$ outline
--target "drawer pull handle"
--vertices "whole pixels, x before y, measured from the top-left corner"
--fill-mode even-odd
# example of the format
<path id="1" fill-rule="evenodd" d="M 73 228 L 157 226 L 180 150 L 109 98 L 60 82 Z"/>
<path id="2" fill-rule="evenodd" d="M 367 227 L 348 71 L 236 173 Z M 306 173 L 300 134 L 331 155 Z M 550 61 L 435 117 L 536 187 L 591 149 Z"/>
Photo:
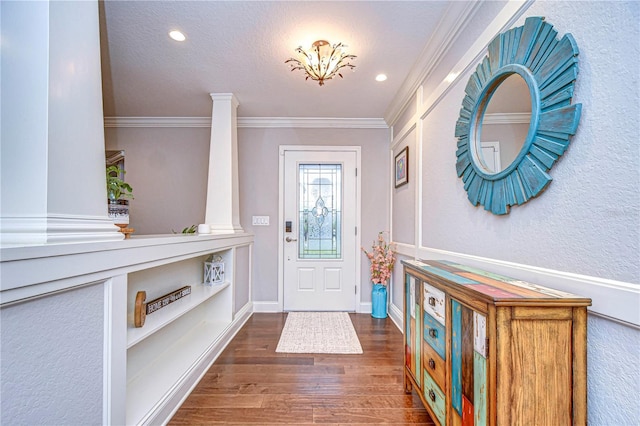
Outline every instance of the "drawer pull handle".
<path id="1" fill-rule="evenodd" d="M 434 362 L 433 358 L 430 358 L 428 362 L 429 367 L 433 370 L 437 369 L 436 368 L 435 361 Z"/>
<path id="2" fill-rule="evenodd" d="M 433 328 L 430 328 L 429 331 L 429 336 L 433 338 L 437 338 L 437 330 Z"/>
<path id="3" fill-rule="evenodd" d="M 431 305 L 433 307 L 437 306 L 436 305 L 436 301 L 434 297 L 429 297 L 428 300 L 429 305 Z"/>
<path id="4" fill-rule="evenodd" d="M 431 402 L 435 402 L 436 398 L 436 396 L 433 390 L 430 389 L 428 394 L 430 399 L 433 401 Z"/>

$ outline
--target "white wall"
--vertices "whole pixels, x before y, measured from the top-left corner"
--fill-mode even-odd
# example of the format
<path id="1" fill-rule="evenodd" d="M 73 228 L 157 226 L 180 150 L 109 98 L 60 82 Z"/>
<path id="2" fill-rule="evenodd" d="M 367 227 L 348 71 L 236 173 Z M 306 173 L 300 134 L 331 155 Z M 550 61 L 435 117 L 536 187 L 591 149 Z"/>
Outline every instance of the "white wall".
<path id="1" fill-rule="evenodd" d="M 100 48 L 98 4 L 94 2 L 50 2 L 49 43 L 49 88 L 48 123 L 49 141 L 48 146 L 47 183 L 49 191 L 47 202 L 49 214 L 60 214 L 104 217 L 106 213 L 106 189 L 104 167 L 104 145 Z"/>
<path id="2" fill-rule="evenodd" d="M 470 204 L 455 170 L 456 139 L 454 133 L 467 79 L 477 63 L 466 63 L 472 67 L 437 97 L 426 91 L 424 107 L 419 108 L 416 135 L 422 154 L 421 190 L 418 197 L 422 234 L 416 229 L 416 246 L 403 247 L 404 255 L 428 258 L 445 258 L 587 296 L 593 298 L 588 331 L 588 417 L 593 425 L 640 424 L 640 411 L 635 400 L 623 395 L 637 395 L 640 390 L 640 313 L 637 308 L 640 297 L 640 204 L 638 138 L 640 112 L 638 74 L 640 67 L 640 2 L 581 2 L 537 1 L 512 26 L 522 25 L 527 16 L 543 16 L 561 35 L 572 32 L 579 49 L 579 73 L 573 102 L 583 104 L 580 124 L 568 150 L 549 172 L 554 180 L 544 193 L 522 206 L 514 207 L 508 216 L 496 216 Z M 450 72 L 460 70 L 453 66 L 465 56 L 475 40 L 461 37 L 424 85 L 436 90 Z M 501 28 L 486 17 L 473 21 L 474 33 L 493 30 L 494 36 Z M 395 224 L 402 210 L 393 206 Z M 394 143 L 400 145 L 410 142 L 398 140 L 404 135 L 399 133 Z M 406 220 L 413 220 L 413 215 L 405 213 Z M 403 123 L 396 123 L 400 128 L 409 128 Z M 622 321 L 611 321 L 602 314 Z"/>
<path id="3" fill-rule="evenodd" d="M 47 184 L 47 129 L 48 98 L 47 94 L 49 81 L 48 68 L 48 54 L 49 4 L 45 2 L 0 2 L 2 38 L 1 60 L 2 64 L 1 75 L 2 114 L 1 141 L 1 189 L 2 203 L 0 203 L 2 217 L 17 217 L 26 214 L 46 216 Z M 33 194 L 29 197 L 22 196 L 26 193 Z"/>
<path id="4" fill-rule="evenodd" d="M 3 244 L 115 240 L 124 238 L 107 216 L 104 164 L 104 147 L 98 12 L 98 2 L 0 2 L 2 25 L 2 55 L 1 94 L 2 98 L 1 161 L 1 197 L 0 237 Z"/>
<path id="5" fill-rule="evenodd" d="M 105 395 L 109 379 L 105 373 L 108 353 L 105 349 L 105 286 L 91 278 L 84 280 L 74 276 L 74 283 L 57 292 L 52 286 L 60 285 L 60 280 L 43 291 L 41 286 L 21 284 L 29 272 L 52 277 L 61 271 L 34 267 L 11 272 L 17 260 L 3 247 L 18 243 L 30 246 L 17 248 L 21 256 L 38 252 L 46 242 L 111 241 L 124 239 L 107 216 L 104 164 L 104 148 L 97 2 L 4 2 L 0 3 L 2 29 L 2 50 L 1 101 L 2 107 L 0 241 L 3 248 L 0 285 L 1 391 L 0 424 L 101 424 L 106 417 Z"/>

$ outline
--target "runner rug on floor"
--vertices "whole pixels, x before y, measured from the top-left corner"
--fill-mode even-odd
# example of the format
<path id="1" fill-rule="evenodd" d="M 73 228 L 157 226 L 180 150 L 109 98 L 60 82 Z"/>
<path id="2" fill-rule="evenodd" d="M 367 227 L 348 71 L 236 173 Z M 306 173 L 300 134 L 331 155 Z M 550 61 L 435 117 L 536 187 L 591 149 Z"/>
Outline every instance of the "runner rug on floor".
<path id="1" fill-rule="evenodd" d="M 277 353 L 312 353 L 335 354 L 363 354 L 362 348 L 348 313 L 344 312 L 290 312 L 287 316 L 286 322 L 276 349 Z"/>

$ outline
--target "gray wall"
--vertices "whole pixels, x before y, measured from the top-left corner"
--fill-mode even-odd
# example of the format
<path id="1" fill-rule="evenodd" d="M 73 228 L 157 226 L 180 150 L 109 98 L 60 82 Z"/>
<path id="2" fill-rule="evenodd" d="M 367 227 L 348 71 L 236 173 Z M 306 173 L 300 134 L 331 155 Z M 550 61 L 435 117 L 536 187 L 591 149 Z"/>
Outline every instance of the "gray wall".
<path id="1" fill-rule="evenodd" d="M 415 209 L 416 205 L 415 188 L 418 176 L 417 171 L 418 162 L 416 160 L 418 152 L 416 148 L 416 131 L 412 130 L 403 141 L 394 148 L 393 155 L 395 163 L 395 156 L 399 154 L 405 147 L 408 147 L 408 183 L 395 189 L 395 169 L 393 172 L 392 194 L 393 198 L 392 222 L 393 236 L 393 241 L 403 243 L 414 245 L 416 232 L 415 225 Z"/>
<path id="2" fill-rule="evenodd" d="M 2 403 L 0 411 L 0 424 L 24 425 L 67 424 L 101 424 L 103 419 L 103 395 L 104 285 L 94 285 L 5 307 L 0 310 L 0 318 L 2 341 L 0 352 L 1 364 L 1 385 Z"/>
<path id="3" fill-rule="evenodd" d="M 462 76 L 451 90 L 424 119 L 423 158 L 424 165 L 422 198 L 424 206 L 422 244 L 425 246 L 558 270 L 636 283 L 640 282 L 640 226 L 640 191 L 638 183 L 640 161 L 637 139 L 640 129 L 639 121 L 628 118 L 640 116 L 638 73 L 639 27 L 636 19 L 640 5 L 636 2 L 535 2 L 515 26 L 522 25 L 526 16 L 543 16 L 562 34 L 572 32 L 580 50 L 579 74 L 575 89 L 574 103 L 583 103 L 580 124 L 568 150 L 551 171 L 553 181 L 543 194 L 523 206 L 514 207 L 508 216 L 496 216 L 470 204 L 461 180 L 455 174 L 455 127 L 469 74 Z M 618 41 L 611 44 L 612 31 Z M 616 67 L 608 65 L 615 58 Z"/>
<path id="4" fill-rule="evenodd" d="M 244 229 L 255 234 L 253 257 L 253 301 L 273 302 L 277 301 L 278 282 L 278 183 L 279 145 L 361 146 L 362 229 L 361 233 L 363 246 L 368 247 L 380 230 L 389 230 L 389 197 L 388 186 L 391 179 L 390 170 L 389 131 L 385 129 L 317 129 L 295 128 L 239 128 L 238 133 L 239 167 L 240 177 L 240 205 L 241 223 Z M 369 263 L 362 253 L 361 267 L 362 287 L 361 302 L 370 302 Z M 270 226 L 251 226 L 252 215 L 270 216 Z"/>
<path id="5" fill-rule="evenodd" d="M 468 78 L 475 66 L 458 80 L 427 114 L 423 120 L 422 155 L 422 189 L 419 200 L 422 204 L 422 235 L 417 235 L 421 248 L 416 248 L 416 253 L 470 255 L 485 259 L 489 265 L 492 260 L 556 271 L 559 277 L 577 273 L 586 277 L 583 281 L 616 280 L 624 286 L 637 287 L 640 280 L 640 204 L 638 136 L 640 132 L 640 87 L 638 80 L 640 61 L 640 2 L 539 2 L 534 3 L 513 26 L 521 26 L 527 16 L 543 16 L 561 34 L 572 33 L 579 47 L 579 74 L 575 89 L 574 102 L 583 104 L 580 124 L 568 150 L 550 172 L 554 180 L 544 193 L 523 206 L 514 207 L 508 216 L 496 216 L 470 204 L 463 186 L 455 171 L 456 149 L 455 127 Z M 635 400 L 624 396 L 640 394 L 640 331 L 637 326 L 590 314 L 588 325 L 588 413 L 590 425 L 640 424 L 640 409 Z M 464 35 L 459 39 L 424 87 L 436 87 L 475 40 Z M 489 24 L 491 16 L 479 11 L 468 33 L 478 33 Z M 399 222 L 402 210 L 393 206 L 394 224 Z M 594 299 L 594 303 L 605 305 L 615 302 Z M 407 211 L 403 217 L 412 222 L 414 216 Z M 497 5 L 490 2 L 485 5 L 492 8 Z M 393 297 L 394 304 L 402 302 Z"/>
<path id="6" fill-rule="evenodd" d="M 186 227 L 204 222 L 208 172 L 208 161 L 210 137 L 210 128 L 105 128 L 106 150 L 125 150 L 125 179 L 133 188 L 134 199 L 130 201 L 130 226 L 136 230 L 134 235 L 161 234 L 171 234 L 173 230 L 179 232 Z"/>
<path id="7" fill-rule="evenodd" d="M 252 262 L 253 301 L 276 302 L 278 287 L 277 277 L 278 207 L 278 154 L 280 145 L 316 145 L 361 146 L 362 231 L 362 244 L 367 248 L 381 230 L 389 230 L 389 183 L 391 179 L 389 141 L 389 131 L 385 129 L 317 129 L 295 128 L 238 128 L 238 139 L 240 199 L 240 219 L 243 230 L 255 234 Z M 125 165 L 127 170 L 126 179 L 133 186 L 135 199 L 130 202 L 130 226 L 136 229 L 135 235 L 170 233 L 172 229 L 178 231 L 186 226 L 204 222 L 210 128 L 106 128 L 106 149 L 124 149 L 126 154 Z M 370 302 L 369 263 L 362 254 L 361 271 L 363 284 L 361 302 Z M 251 226 L 253 215 L 270 216 L 270 226 Z"/>
<path id="8" fill-rule="evenodd" d="M 518 155 L 526 139 L 529 127 L 528 124 L 522 124 L 510 123 L 508 124 L 483 124 L 482 128 L 481 139 L 482 142 L 500 142 L 500 150 L 501 168 L 504 169 L 508 167 Z"/>
<path id="9" fill-rule="evenodd" d="M 251 250 L 251 246 L 245 246 L 236 249 L 234 290 L 234 315 L 248 303 L 250 302 L 250 271 L 249 267 L 250 263 Z"/>

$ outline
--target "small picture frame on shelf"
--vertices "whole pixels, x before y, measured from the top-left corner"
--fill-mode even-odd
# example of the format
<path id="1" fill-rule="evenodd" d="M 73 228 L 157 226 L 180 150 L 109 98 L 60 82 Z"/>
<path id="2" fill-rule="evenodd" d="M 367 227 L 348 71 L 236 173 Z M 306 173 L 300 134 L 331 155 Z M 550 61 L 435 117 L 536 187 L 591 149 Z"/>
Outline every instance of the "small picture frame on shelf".
<path id="1" fill-rule="evenodd" d="M 204 262 L 204 285 L 214 285 L 222 283 L 224 280 L 224 262 L 220 256 L 214 256 Z"/>
<path id="2" fill-rule="evenodd" d="M 395 188 L 397 188 L 408 183 L 409 181 L 408 173 L 409 163 L 409 155 L 408 146 L 395 156 Z"/>

